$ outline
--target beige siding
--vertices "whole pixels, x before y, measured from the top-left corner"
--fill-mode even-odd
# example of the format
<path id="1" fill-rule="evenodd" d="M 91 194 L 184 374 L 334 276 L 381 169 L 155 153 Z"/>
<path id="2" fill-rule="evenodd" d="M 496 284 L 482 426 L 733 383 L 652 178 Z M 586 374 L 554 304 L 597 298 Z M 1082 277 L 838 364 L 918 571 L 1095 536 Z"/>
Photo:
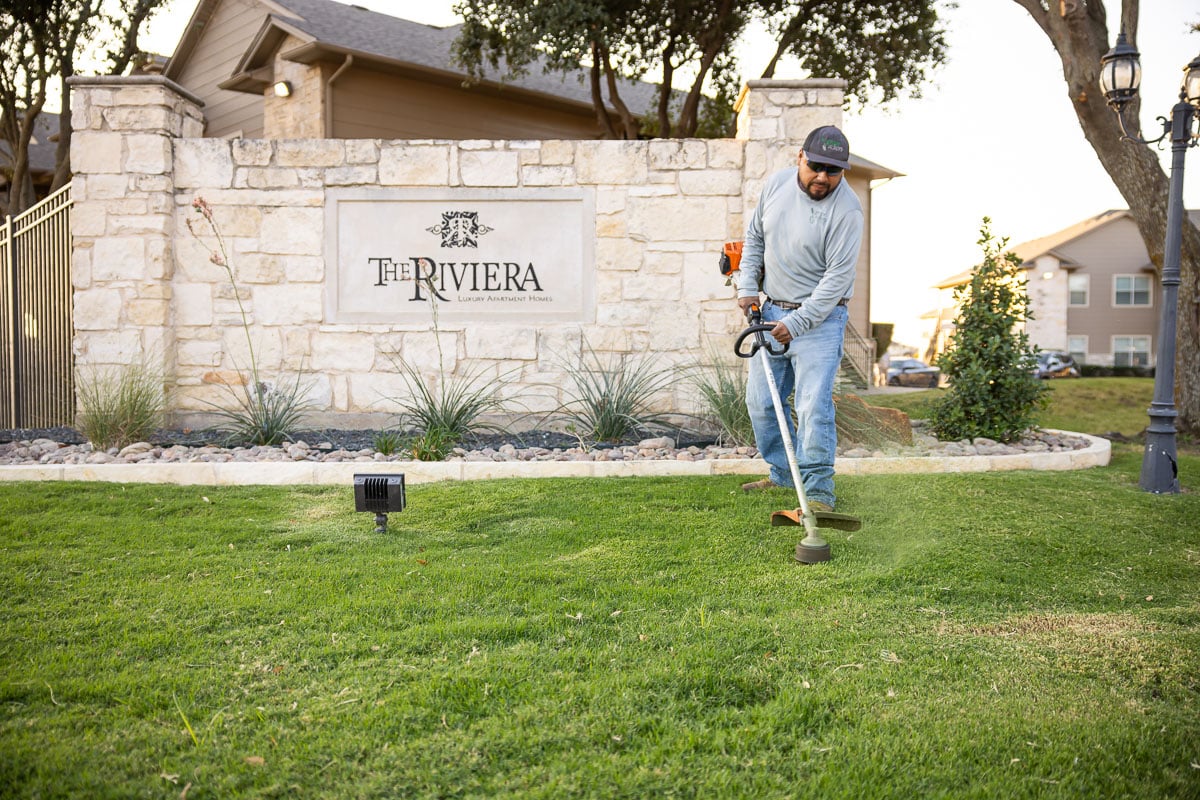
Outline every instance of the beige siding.
<path id="1" fill-rule="evenodd" d="M 516 96 L 500 99 L 455 87 L 448 87 L 367 70 L 352 69 L 336 80 L 332 94 L 335 138 L 533 139 L 596 138 L 598 130 L 590 111 L 578 114 L 550 110 L 519 102 Z"/>
<path id="2" fill-rule="evenodd" d="M 233 70 L 266 17 L 265 8 L 256 0 L 224 0 L 209 21 L 205 31 L 176 81 L 205 101 L 206 137 L 222 137 L 238 133 L 247 138 L 260 137 L 263 131 L 263 99 L 258 95 L 219 90 L 217 85 L 230 77 Z"/>
<path id="3" fill-rule="evenodd" d="M 870 179 L 854 178 L 853 171 L 846 173 L 851 187 L 859 198 L 864 214 L 864 231 L 856 271 L 854 294 L 848 307 L 849 322 L 865 337 L 869 337 L 871 333 L 870 306 L 870 235 L 872 219 L 871 193 L 869 187 Z"/>
<path id="4" fill-rule="evenodd" d="M 1097 361 L 1104 357 L 1111 363 L 1111 340 L 1113 336 L 1147 336 L 1151 338 L 1152 355 L 1157 349 L 1157 333 L 1160 292 L 1158 281 L 1152 273 L 1141 272 L 1150 259 L 1135 224 L 1129 217 L 1115 221 L 1058 249 L 1066 257 L 1081 266 L 1075 273 L 1087 275 L 1090 279 L 1088 307 L 1068 306 L 1067 333 L 1074 336 L 1084 335 L 1088 337 L 1089 355 L 1097 354 Z M 1114 279 L 1115 275 L 1148 275 L 1151 279 L 1151 305 L 1132 308 L 1114 305 Z"/>

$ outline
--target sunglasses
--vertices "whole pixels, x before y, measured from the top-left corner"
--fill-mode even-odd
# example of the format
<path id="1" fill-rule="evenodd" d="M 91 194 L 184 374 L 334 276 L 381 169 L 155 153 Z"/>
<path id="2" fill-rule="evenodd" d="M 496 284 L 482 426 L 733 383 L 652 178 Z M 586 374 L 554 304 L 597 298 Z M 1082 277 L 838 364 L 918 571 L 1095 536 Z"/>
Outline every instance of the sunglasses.
<path id="1" fill-rule="evenodd" d="M 815 172 L 822 172 L 831 177 L 839 175 L 843 172 L 843 168 L 837 166 L 816 162 L 809 161 L 805 160 L 809 169 Z"/>

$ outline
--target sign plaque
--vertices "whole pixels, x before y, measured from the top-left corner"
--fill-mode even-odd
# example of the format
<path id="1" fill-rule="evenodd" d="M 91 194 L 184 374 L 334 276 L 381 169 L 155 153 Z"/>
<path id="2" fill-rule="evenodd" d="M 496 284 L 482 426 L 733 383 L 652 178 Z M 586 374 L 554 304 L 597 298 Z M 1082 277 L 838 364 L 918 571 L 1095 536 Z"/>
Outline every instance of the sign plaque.
<path id="1" fill-rule="evenodd" d="M 437 319 L 448 322 L 479 321 L 521 324 L 548 322 L 588 322 L 594 320 L 594 201 L 592 192 L 584 189 L 331 189 L 326 191 L 326 322 L 420 324 L 429 322 L 436 306 Z"/>

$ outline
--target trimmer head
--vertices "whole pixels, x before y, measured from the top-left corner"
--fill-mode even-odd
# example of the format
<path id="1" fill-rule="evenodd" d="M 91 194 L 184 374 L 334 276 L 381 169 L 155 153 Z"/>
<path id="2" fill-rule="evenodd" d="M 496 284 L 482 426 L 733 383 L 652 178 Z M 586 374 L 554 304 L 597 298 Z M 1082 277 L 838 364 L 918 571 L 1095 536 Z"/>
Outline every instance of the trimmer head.
<path id="1" fill-rule="evenodd" d="M 861 529 L 861 519 L 850 515 L 833 512 L 814 511 L 815 526 L 819 528 L 830 528 L 852 532 Z M 803 526 L 803 514 L 800 508 L 772 512 L 771 519 L 771 526 Z"/>

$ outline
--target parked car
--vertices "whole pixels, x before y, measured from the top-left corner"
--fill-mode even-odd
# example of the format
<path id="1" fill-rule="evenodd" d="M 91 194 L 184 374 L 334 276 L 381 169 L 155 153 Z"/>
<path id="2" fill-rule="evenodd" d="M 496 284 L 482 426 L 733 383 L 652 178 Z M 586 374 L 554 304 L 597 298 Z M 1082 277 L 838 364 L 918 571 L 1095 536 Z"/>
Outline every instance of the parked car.
<path id="1" fill-rule="evenodd" d="M 1054 378 L 1080 378 L 1080 370 L 1071 355 L 1062 352 L 1046 351 L 1038 353 L 1034 373 L 1035 377 L 1043 379 Z"/>
<path id="2" fill-rule="evenodd" d="M 892 386 L 914 386 L 935 388 L 939 385 L 940 377 L 940 368 L 932 367 L 917 359 L 909 358 L 897 358 L 891 360 L 887 372 L 887 385 Z"/>

